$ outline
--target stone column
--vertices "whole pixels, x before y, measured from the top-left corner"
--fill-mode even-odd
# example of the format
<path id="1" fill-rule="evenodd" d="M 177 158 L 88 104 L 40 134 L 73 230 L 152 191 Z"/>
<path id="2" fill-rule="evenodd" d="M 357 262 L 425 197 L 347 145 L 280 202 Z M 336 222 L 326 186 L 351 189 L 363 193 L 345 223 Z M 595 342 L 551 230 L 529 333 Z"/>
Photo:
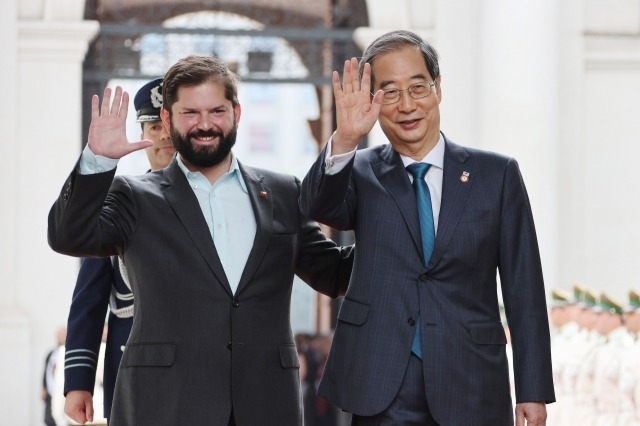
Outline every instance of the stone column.
<path id="1" fill-rule="evenodd" d="M 478 116 L 477 145 L 481 148 L 497 151 L 517 159 L 526 184 L 536 225 L 546 283 L 551 286 L 556 285 L 558 264 L 557 218 L 558 214 L 558 146 L 561 142 L 559 138 L 559 50 L 558 37 L 560 25 L 558 21 L 558 2 L 551 0 L 526 0 L 515 2 L 500 0 L 486 0 L 478 18 L 481 22 L 479 36 L 481 41 L 477 68 L 470 69 L 468 73 L 475 75 L 478 90 L 476 109 Z"/>
<path id="2" fill-rule="evenodd" d="M 4 424 L 41 425 L 43 417 L 43 405 L 40 396 L 45 354 L 55 345 L 57 328 L 65 323 L 78 266 L 78 260 L 56 254 L 48 247 L 46 233 L 48 211 L 80 151 L 81 143 L 81 124 L 82 64 L 90 41 L 98 30 L 98 23 L 83 21 L 84 0 L 7 0 L 0 7 L 0 44 L 3 55 L 3 66 L 0 70 L 3 84 L 3 101 L 0 105 L 0 121 L 3 132 L 0 142 L 5 160 L 0 172 L 5 183 L 5 203 L 0 215 L 0 292 L 0 375 L 6 386 L 0 387 L 0 411 Z"/>

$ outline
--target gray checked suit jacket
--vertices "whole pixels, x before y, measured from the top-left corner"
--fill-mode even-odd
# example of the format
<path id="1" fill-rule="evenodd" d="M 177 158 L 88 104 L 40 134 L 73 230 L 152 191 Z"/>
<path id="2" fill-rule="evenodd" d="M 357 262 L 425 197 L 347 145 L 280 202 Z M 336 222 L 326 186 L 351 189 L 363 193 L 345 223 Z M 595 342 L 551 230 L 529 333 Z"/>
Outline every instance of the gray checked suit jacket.
<path id="1" fill-rule="evenodd" d="M 293 177 L 239 165 L 247 187 L 257 224 L 255 241 L 235 295 L 231 290 L 197 200 L 175 159 L 166 169 L 136 177 L 114 177 L 114 172 L 83 176 L 74 171 L 67 180 L 49 215 L 48 243 L 57 252 L 75 256 L 102 256 L 123 255 L 135 298 L 135 314 L 132 331 L 124 352 L 117 380 L 110 426 L 203 425 L 227 425 L 232 408 L 238 425 L 277 425 L 298 426 L 303 423 L 298 359 L 290 324 L 290 301 L 294 272 L 317 290 L 334 297 L 346 290 L 352 265 L 352 247 L 341 249 L 322 234 L 318 225 L 302 217 L 298 206 L 299 182 Z"/>
<path id="2" fill-rule="evenodd" d="M 354 229 L 357 252 L 350 285 L 340 310 L 332 347 L 318 393 L 346 411 L 365 416 L 378 414 L 392 402 L 400 386 L 409 360 L 416 319 L 420 319 L 424 377 L 429 408 L 437 422 L 444 426 L 513 426 L 505 333 L 500 319 L 496 273 L 500 273 L 502 293 L 513 342 L 516 395 L 517 401 L 554 401 L 548 323 L 542 272 L 533 219 L 525 187 L 515 160 L 496 154 L 459 146 L 446 139 L 442 201 L 434 250 L 428 265 L 424 265 L 415 195 L 399 154 L 388 144 L 358 151 L 349 165 L 335 175 L 324 174 L 324 151 L 302 182 L 301 209 L 311 218 L 340 230 Z"/>

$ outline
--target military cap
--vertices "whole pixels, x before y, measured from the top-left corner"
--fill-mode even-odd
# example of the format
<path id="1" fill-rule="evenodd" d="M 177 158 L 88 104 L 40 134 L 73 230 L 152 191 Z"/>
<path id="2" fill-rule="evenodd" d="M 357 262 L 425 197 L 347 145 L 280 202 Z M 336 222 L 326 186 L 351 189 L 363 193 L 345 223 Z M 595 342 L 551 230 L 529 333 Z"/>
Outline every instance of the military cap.
<path id="1" fill-rule="evenodd" d="M 575 283 L 573 287 L 573 291 L 572 295 L 573 297 L 573 301 L 578 303 L 582 301 L 583 297 L 584 294 L 586 290 L 585 287 L 580 284 Z"/>
<path id="2" fill-rule="evenodd" d="M 591 290 L 589 289 L 584 289 L 583 293 L 581 295 L 580 303 L 583 308 L 592 308 L 595 306 L 598 299 L 597 295 Z"/>
<path id="3" fill-rule="evenodd" d="M 134 98 L 134 106 L 137 112 L 137 122 L 161 121 L 160 112 L 162 106 L 163 99 L 162 94 L 162 88 L 163 78 L 157 78 L 147 83 L 139 89 Z"/>
<path id="4" fill-rule="evenodd" d="M 629 300 L 629 302 L 627 306 L 626 305 L 623 311 L 626 313 L 627 312 L 637 311 L 640 312 L 640 294 L 634 290 L 630 290 L 628 294 Z"/>
<path id="5" fill-rule="evenodd" d="M 551 296 L 551 307 L 561 307 L 566 306 L 572 303 L 572 296 L 569 292 L 559 289 L 552 289 Z"/>
<path id="6" fill-rule="evenodd" d="M 610 296 L 605 293 L 602 293 L 599 299 L 597 304 L 594 308 L 595 311 L 602 312 L 608 312 L 614 314 L 621 315 L 623 311 L 622 304 L 617 301 Z"/>

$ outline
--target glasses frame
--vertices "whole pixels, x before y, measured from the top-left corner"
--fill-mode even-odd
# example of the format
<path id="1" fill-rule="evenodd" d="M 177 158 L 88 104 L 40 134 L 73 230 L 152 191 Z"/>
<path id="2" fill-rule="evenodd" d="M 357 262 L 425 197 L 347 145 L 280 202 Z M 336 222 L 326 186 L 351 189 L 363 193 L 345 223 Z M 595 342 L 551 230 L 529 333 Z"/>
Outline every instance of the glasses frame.
<path id="1" fill-rule="evenodd" d="M 385 101 L 384 97 L 383 95 L 383 100 L 382 105 L 391 105 L 397 103 L 402 97 L 402 92 L 408 92 L 410 97 L 413 99 L 421 99 L 426 97 L 430 95 L 432 91 L 431 87 L 435 87 L 436 84 L 434 80 L 433 82 L 426 82 L 426 84 L 429 90 L 426 94 L 420 95 L 416 95 L 412 92 L 412 88 L 417 85 L 424 85 L 425 83 L 421 82 L 415 83 L 411 85 L 406 89 L 395 89 L 383 90 L 385 95 L 390 91 L 398 91 L 398 96 L 396 100 L 390 101 Z M 371 96 L 374 96 L 374 93 L 371 93 Z"/>

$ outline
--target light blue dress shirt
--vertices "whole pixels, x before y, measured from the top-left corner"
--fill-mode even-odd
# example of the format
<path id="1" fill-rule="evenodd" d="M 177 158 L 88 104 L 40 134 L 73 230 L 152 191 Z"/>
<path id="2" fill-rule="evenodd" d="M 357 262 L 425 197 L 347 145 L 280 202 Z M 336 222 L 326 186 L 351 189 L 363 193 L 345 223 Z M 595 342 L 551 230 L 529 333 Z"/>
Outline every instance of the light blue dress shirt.
<path id="1" fill-rule="evenodd" d="M 202 173 L 189 171 L 182 161 L 179 153 L 177 157 L 178 165 L 184 174 L 197 199 L 210 232 L 217 252 L 232 290 L 235 294 L 255 239 L 257 225 L 246 185 L 241 174 L 236 157 L 232 154 L 232 159 L 230 170 L 222 176 L 212 185 Z M 91 174 L 113 170 L 117 164 L 116 160 L 94 154 L 87 145 L 84 150 L 79 163 L 79 173 L 84 174 Z"/>

